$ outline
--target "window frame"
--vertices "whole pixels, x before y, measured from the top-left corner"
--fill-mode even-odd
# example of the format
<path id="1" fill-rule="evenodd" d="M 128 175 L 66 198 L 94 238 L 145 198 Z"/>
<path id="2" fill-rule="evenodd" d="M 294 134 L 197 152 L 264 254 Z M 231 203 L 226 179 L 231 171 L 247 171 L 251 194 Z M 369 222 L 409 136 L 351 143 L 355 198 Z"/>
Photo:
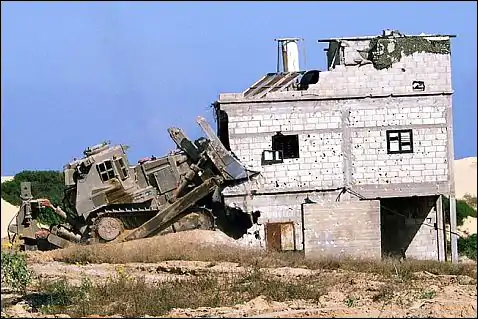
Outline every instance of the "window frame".
<path id="1" fill-rule="evenodd" d="M 116 177 L 116 170 L 115 172 L 113 161 L 109 160 L 106 160 L 101 162 L 96 165 L 100 178 L 103 182 L 106 182 Z M 108 168 L 106 163 L 108 162 L 110 163 L 110 167 Z M 107 179 L 104 178 L 103 174 L 106 174 Z M 101 167 L 102 164 L 104 168 L 104 171 Z"/>
<path id="2" fill-rule="evenodd" d="M 289 134 L 285 135 L 277 131 L 276 135 L 272 135 L 272 146 L 271 150 L 274 151 L 281 151 L 282 153 L 282 160 L 300 158 L 300 152 L 299 135 L 297 134 Z M 297 146 L 297 150 L 295 153 L 294 151 L 292 156 L 287 156 L 290 154 L 284 151 L 284 142 L 277 141 L 277 139 L 283 138 L 282 139 L 286 138 L 295 139 L 295 141 Z M 277 147 L 280 145 L 282 147 Z"/>
<path id="3" fill-rule="evenodd" d="M 118 171 L 121 178 L 123 180 L 127 179 L 129 176 L 128 168 L 127 168 L 125 160 L 123 157 L 120 157 L 114 160 L 116 165 L 117 165 L 117 171 Z"/>
<path id="4" fill-rule="evenodd" d="M 262 153 L 261 161 L 261 165 L 267 165 L 283 163 L 283 156 L 282 151 L 266 150 L 265 149 Z M 272 159 L 266 159 L 266 154 L 270 154 L 272 155 Z"/>
<path id="5" fill-rule="evenodd" d="M 413 143 L 413 130 L 411 129 L 405 129 L 403 130 L 387 130 L 386 133 L 387 150 L 387 154 L 403 154 L 412 153 L 414 152 Z M 403 150 L 402 148 L 403 146 L 408 144 L 409 143 L 405 144 L 402 142 L 402 134 L 405 134 L 403 133 L 408 133 L 410 137 L 410 143 L 409 141 L 410 149 L 408 150 Z M 398 141 L 398 150 L 391 150 L 390 147 L 392 141 Z M 390 135 L 392 134 L 398 134 L 398 137 L 396 138 L 391 139 Z"/>

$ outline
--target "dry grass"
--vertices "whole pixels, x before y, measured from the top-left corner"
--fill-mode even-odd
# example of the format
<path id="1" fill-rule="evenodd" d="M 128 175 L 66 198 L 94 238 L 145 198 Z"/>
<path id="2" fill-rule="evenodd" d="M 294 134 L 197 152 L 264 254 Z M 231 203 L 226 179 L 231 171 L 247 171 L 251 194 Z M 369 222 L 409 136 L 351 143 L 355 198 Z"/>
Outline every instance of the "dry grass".
<path id="1" fill-rule="evenodd" d="M 234 262 L 244 266 L 254 266 L 262 268 L 289 267 L 332 270 L 337 269 L 379 274 L 388 277 L 399 277 L 403 279 L 410 279 L 413 273 L 425 271 L 438 275 L 464 275 L 477 279 L 477 273 L 476 264 L 454 264 L 435 261 L 406 260 L 401 263 L 394 259 L 385 259 L 381 261 L 373 260 L 345 258 L 336 259 L 332 258 L 310 259 L 304 258 L 303 254 L 296 252 L 268 252 L 224 245 L 211 246 L 198 244 L 197 242 L 172 242 L 163 236 L 143 240 L 117 244 L 74 247 L 56 251 L 50 253 L 54 260 L 70 263 L 124 263 L 137 262 L 148 263 L 172 260 L 187 260 L 217 262 Z"/>
<path id="2" fill-rule="evenodd" d="M 402 302 L 400 298 L 402 291 L 422 291 L 414 277 L 415 272 L 427 272 L 438 275 L 466 275 L 476 279 L 476 264 L 456 264 L 427 261 L 407 260 L 401 263 L 394 259 L 378 260 L 360 260 L 348 258 L 335 259 L 331 258 L 307 259 L 300 253 L 285 253 L 260 251 L 222 244 L 208 244 L 194 239 L 178 241 L 179 236 L 162 236 L 148 239 L 116 244 L 74 247 L 45 253 L 43 257 L 49 256 L 55 260 L 71 263 L 104 263 L 121 264 L 134 262 L 147 263 L 175 260 L 206 261 L 212 266 L 220 262 L 233 262 L 245 267 L 247 273 L 210 273 L 192 274 L 179 280 L 156 283 L 148 282 L 143 277 L 133 278 L 118 270 L 116 276 L 105 281 L 93 283 L 86 278 L 78 288 L 65 279 L 50 281 L 40 280 L 38 291 L 43 292 L 32 299 L 36 306 L 48 313 L 66 313 L 73 316 L 100 315 L 121 315 L 125 317 L 135 317 L 145 315 L 164 315 L 174 308 L 188 308 L 232 306 L 262 296 L 275 301 L 306 299 L 320 302 L 319 298 L 331 290 L 348 291 L 347 284 L 360 272 L 379 275 L 383 285 L 370 296 L 374 302 L 386 304 L 392 302 Z M 351 272 L 327 273 L 319 272 L 309 276 L 275 276 L 260 269 L 286 267 L 328 270 L 346 270 Z M 355 306 L 358 302 L 352 293 L 344 301 L 347 306 Z"/>
<path id="3" fill-rule="evenodd" d="M 35 306 L 45 313 L 66 313 L 74 317 L 90 315 L 121 315 L 125 317 L 136 317 L 146 315 L 161 315 L 165 314 L 174 308 L 189 308 L 230 306 L 248 301 L 259 296 L 263 296 L 270 300 L 281 301 L 297 299 L 306 299 L 318 301 L 320 296 L 326 293 L 327 281 L 319 281 L 318 278 L 282 279 L 264 274 L 254 267 L 247 275 L 225 275 L 219 276 L 209 275 L 182 280 L 164 282 L 155 284 L 147 283 L 144 278 L 134 278 L 122 273 L 102 283 L 92 283 L 87 279 L 83 279 L 81 286 L 74 286 L 65 279 L 52 281 L 41 280 L 37 289 L 43 293 L 30 297 Z"/>

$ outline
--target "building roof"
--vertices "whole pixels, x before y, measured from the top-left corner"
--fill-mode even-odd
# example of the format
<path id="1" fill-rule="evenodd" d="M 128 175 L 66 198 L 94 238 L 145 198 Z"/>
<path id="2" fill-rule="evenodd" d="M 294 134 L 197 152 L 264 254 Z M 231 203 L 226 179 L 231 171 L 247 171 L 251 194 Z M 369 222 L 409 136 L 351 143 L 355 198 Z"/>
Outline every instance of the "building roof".
<path id="1" fill-rule="evenodd" d="M 264 76 L 242 93 L 245 98 L 259 98 L 264 97 L 267 93 L 281 91 L 285 90 L 293 84 L 300 75 L 304 73 L 303 71 L 299 72 L 275 73 L 269 73 Z"/>
<path id="2" fill-rule="evenodd" d="M 319 42 L 327 42 L 346 41 L 357 41 L 370 40 L 378 37 L 376 36 L 362 36 L 360 37 L 346 37 L 336 38 L 320 39 L 316 41 Z M 456 37 L 456 35 L 452 35 L 428 34 L 422 34 L 418 35 L 402 35 L 405 37 L 416 37 L 435 38 L 452 38 Z"/>

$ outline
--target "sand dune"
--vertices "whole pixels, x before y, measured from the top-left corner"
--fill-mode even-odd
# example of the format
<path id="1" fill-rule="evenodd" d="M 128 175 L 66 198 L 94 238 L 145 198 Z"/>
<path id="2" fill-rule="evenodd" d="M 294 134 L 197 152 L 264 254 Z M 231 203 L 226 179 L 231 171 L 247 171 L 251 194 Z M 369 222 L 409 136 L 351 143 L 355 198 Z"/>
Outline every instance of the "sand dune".
<path id="1" fill-rule="evenodd" d="M 462 198 L 466 193 L 476 196 L 477 194 L 477 157 L 462 158 L 464 159 L 455 160 L 454 164 L 455 178 L 455 182 L 456 194 L 457 198 Z"/>
<path id="2" fill-rule="evenodd" d="M 1 238 L 4 238 L 8 236 L 7 229 L 8 231 L 8 225 L 13 217 L 17 213 L 19 208 L 11 204 L 3 199 L 1 199 Z M 13 176 L 3 176 L 2 175 L 1 180 L 2 183 L 13 179 Z"/>

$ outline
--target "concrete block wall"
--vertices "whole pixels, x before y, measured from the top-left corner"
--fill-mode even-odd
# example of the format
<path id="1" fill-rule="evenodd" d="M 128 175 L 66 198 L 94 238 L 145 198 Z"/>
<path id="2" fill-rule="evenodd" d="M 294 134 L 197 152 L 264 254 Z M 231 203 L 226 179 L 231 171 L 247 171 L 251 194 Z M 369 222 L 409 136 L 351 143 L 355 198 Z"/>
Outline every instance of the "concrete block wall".
<path id="1" fill-rule="evenodd" d="M 364 50 L 368 49 L 369 45 L 369 40 L 363 41 L 348 41 L 344 40 L 343 42 L 342 40 L 343 48 L 343 55 L 342 59 L 345 65 L 356 65 L 355 59 L 361 59 L 361 57 L 358 51 L 359 50 Z"/>
<path id="2" fill-rule="evenodd" d="M 308 257 L 317 257 L 328 255 L 336 257 L 342 255 L 351 256 L 361 258 L 381 258 L 380 206 L 380 202 L 376 200 L 374 201 L 334 202 L 324 204 L 310 204 L 304 205 L 304 219 L 305 255 Z"/>
<path id="3" fill-rule="evenodd" d="M 252 190 L 267 191 L 326 189 L 343 188 L 347 182 L 351 185 L 370 186 L 415 183 L 447 183 L 449 179 L 448 162 L 448 142 L 447 121 L 449 100 L 447 96 L 440 95 L 413 96 L 334 100 L 312 100 L 234 104 L 223 104 L 222 109 L 227 112 L 229 120 L 229 133 L 231 149 L 246 166 L 262 173 L 247 186 Z M 272 146 L 272 136 L 279 131 L 285 134 L 299 134 L 299 158 L 285 159 L 283 164 L 261 165 L 261 155 L 264 150 L 270 150 Z M 386 131 L 390 129 L 411 129 L 413 133 L 413 153 L 405 154 L 387 154 Z M 244 193 L 245 184 L 226 189 L 232 194 Z"/>
<path id="4" fill-rule="evenodd" d="M 446 182 L 448 179 L 448 168 L 446 151 L 445 150 L 447 142 L 446 137 L 446 130 L 443 128 L 420 128 L 413 130 L 414 149 L 414 153 L 402 154 L 387 154 L 386 132 L 382 130 L 359 131 L 352 134 L 352 154 L 353 158 L 352 167 L 352 184 L 376 184 L 413 183 L 436 182 Z"/>
<path id="5" fill-rule="evenodd" d="M 292 221 L 294 225 L 295 235 L 295 246 L 297 250 L 302 250 L 303 246 L 302 242 L 303 238 L 302 233 L 302 210 L 301 206 L 307 198 L 317 203 L 327 203 L 335 201 L 340 191 L 332 191 L 330 192 L 304 192 L 295 194 L 265 195 L 254 195 L 250 198 L 242 196 L 225 196 L 225 205 L 233 207 L 239 207 L 247 211 L 260 211 L 261 215 L 258 219 L 257 226 L 250 230 L 252 231 L 259 230 L 259 239 L 250 239 L 254 236 L 245 236 L 239 240 L 247 243 L 252 246 L 266 248 L 264 225 L 271 222 L 281 222 Z"/>
<path id="6" fill-rule="evenodd" d="M 228 127 L 231 149 L 246 166 L 261 173 L 249 182 L 226 188 L 223 193 L 226 204 L 238 206 L 247 211 L 259 210 L 262 214 L 259 220 L 260 239 L 257 244 L 264 245 L 264 222 L 293 221 L 296 228 L 296 246 L 299 250 L 302 242 L 301 223 L 301 205 L 305 196 L 316 190 L 323 190 L 322 200 L 334 205 L 338 191 L 333 189 L 348 186 L 372 197 L 406 197 L 414 195 L 429 195 L 452 190 L 453 173 L 449 161 L 453 158 L 451 124 L 451 67 L 449 54 L 416 53 L 403 57 L 388 69 L 377 70 L 371 64 L 358 66 L 354 60 L 360 57 L 357 50 L 368 48 L 369 41 L 345 41 L 343 62 L 329 71 L 321 72 L 319 82 L 305 91 L 288 91 L 269 93 L 261 99 L 245 99 L 242 93 L 220 94 L 219 107 L 228 114 Z M 396 226 L 397 221 L 384 223 L 394 226 L 388 230 L 406 231 L 404 236 L 414 235 L 406 249 L 407 256 L 414 257 L 435 258 L 433 235 L 428 223 L 434 223 L 433 214 L 429 209 L 425 215 L 413 220 L 407 219 L 403 227 Z M 299 159 L 285 159 L 283 164 L 261 165 L 261 153 L 272 148 L 272 137 L 277 132 L 284 134 L 297 134 L 299 138 Z M 388 129 L 413 129 L 413 154 L 387 154 L 386 133 Z M 311 232 L 320 229 L 324 215 L 311 214 L 304 226 Z M 332 223 L 328 228 L 341 223 L 344 216 L 343 212 L 325 221 Z M 425 91 L 413 91 L 412 81 L 424 81 Z M 369 247 L 370 253 L 375 256 L 381 248 Z M 355 235 L 348 238 L 348 246 L 357 239 Z M 374 236 L 381 235 L 374 223 Z M 352 196 L 344 200 L 358 200 Z"/>
<path id="7" fill-rule="evenodd" d="M 352 173 L 352 184 L 378 184 L 444 182 L 448 181 L 447 127 L 446 120 L 448 99 L 444 96 L 424 96 L 422 97 L 400 97 L 392 99 L 371 99 L 362 105 L 350 109 L 349 125 L 351 130 Z M 405 129 L 411 127 L 413 135 L 413 153 L 403 154 L 387 154 L 386 129 Z"/>
<path id="8" fill-rule="evenodd" d="M 434 207 L 426 209 L 424 206 L 425 210 L 420 211 L 425 218 L 410 219 L 406 221 L 410 224 L 414 224 L 419 227 L 405 253 L 407 257 L 416 259 L 431 260 L 438 260 L 438 233 L 434 226 L 436 222 L 436 211 Z"/>
<path id="9" fill-rule="evenodd" d="M 407 97 L 402 97 L 395 99 L 369 99 L 364 103 L 358 101 L 359 105 L 350 107 L 350 127 L 357 128 L 375 127 L 380 128 L 392 126 L 438 125 L 442 125 L 446 124 L 446 111 L 448 104 L 447 98 L 443 96 L 411 96 Z"/>
<path id="10" fill-rule="evenodd" d="M 255 189 L 265 190 L 298 189 L 306 188 L 331 189 L 341 187 L 343 183 L 342 155 L 342 113 L 337 103 L 331 102 L 329 107 L 323 107 L 321 103 L 314 101 L 301 101 L 297 103 L 273 103 L 230 105 L 225 105 L 221 108 L 227 112 L 229 121 L 229 133 L 231 149 L 243 164 L 261 172 L 261 176 L 255 179 L 251 187 Z M 261 165 L 261 158 L 263 150 L 272 150 L 272 138 L 278 131 L 285 135 L 290 134 L 297 134 L 299 139 L 299 158 L 285 159 L 283 163 L 268 165 Z M 245 186 L 236 186 L 239 190 Z"/>
<path id="11" fill-rule="evenodd" d="M 425 92 L 452 92 L 451 71 L 451 58 L 450 54 L 417 53 L 407 56 L 402 56 L 401 60 L 395 63 L 388 69 L 377 70 L 372 64 L 357 66 L 353 60 L 360 57 L 356 49 L 364 49 L 368 47 L 369 40 L 364 41 L 342 41 L 347 45 L 344 49 L 344 56 L 345 64 L 337 65 L 332 70 L 321 72 L 319 78 L 319 82 L 309 86 L 308 93 L 315 94 L 322 96 L 356 96 L 372 94 L 402 94 L 413 93 L 412 84 L 413 81 L 423 81 L 425 85 Z"/>

